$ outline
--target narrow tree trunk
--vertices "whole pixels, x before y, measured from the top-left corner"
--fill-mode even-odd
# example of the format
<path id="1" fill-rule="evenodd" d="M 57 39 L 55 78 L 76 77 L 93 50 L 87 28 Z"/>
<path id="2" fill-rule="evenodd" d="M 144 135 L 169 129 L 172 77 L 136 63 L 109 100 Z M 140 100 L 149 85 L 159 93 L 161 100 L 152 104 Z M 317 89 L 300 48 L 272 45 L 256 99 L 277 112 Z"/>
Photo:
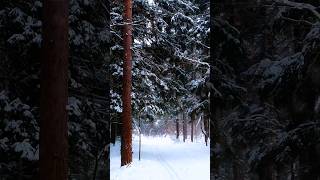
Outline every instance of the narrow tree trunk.
<path id="1" fill-rule="evenodd" d="M 314 151 L 314 149 L 310 147 L 303 153 L 300 155 L 299 160 L 299 170 L 298 175 L 299 173 L 299 180 L 318 180 L 319 178 L 317 163 L 317 156 Z"/>
<path id="2" fill-rule="evenodd" d="M 111 142 L 114 146 L 115 145 L 117 133 L 117 123 L 113 122 L 112 124 L 111 122 Z"/>
<path id="3" fill-rule="evenodd" d="M 139 114 L 139 162 L 141 159 L 141 119 Z"/>
<path id="4" fill-rule="evenodd" d="M 23 164 L 22 159 L 19 159 L 18 167 L 19 171 L 18 169 L 18 175 L 17 179 L 19 180 L 23 180 Z"/>
<path id="5" fill-rule="evenodd" d="M 186 118 L 183 112 L 183 142 L 185 142 L 187 135 L 187 123 Z"/>
<path id="6" fill-rule="evenodd" d="M 259 179 L 262 180 L 275 180 L 274 177 L 274 165 L 272 161 L 270 160 L 266 160 L 261 166 L 258 172 L 259 176 Z"/>
<path id="7" fill-rule="evenodd" d="M 179 139 L 179 121 L 180 120 L 176 119 L 176 139 Z"/>
<path id="8" fill-rule="evenodd" d="M 131 26 L 132 18 L 132 0 L 124 0 L 124 22 L 125 22 L 123 34 L 124 57 L 123 70 L 123 91 L 122 100 L 123 104 L 122 121 L 122 132 L 121 155 L 121 166 L 123 166 L 132 163 L 132 130 L 131 97 L 131 79 L 132 57 L 131 47 L 132 41 L 132 24 Z"/>
<path id="9" fill-rule="evenodd" d="M 295 180 L 295 176 L 296 172 L 295 162 L 294 161 L 291 165 L 290 170 L 290 176 L 291 176 L 290 180 Z"/>
<path id="10" fill-rule="evenodd" d="M 99 161 L 99 155 L 98 152 L 95 158 L 95 161 L 93 173 L 93 177 L 92 180 L 96 180 L 97 173 Z"/>
<path id="11" fill-rule="evenodd" d="M 243 180 L 243 173 L 241 172 L 239 162 L 236 161 L 238 160 L 234 160 L 233 163 L 233 180 Z"/>
<path id="12" fill-rule="evenodd" d="M 212 95 L 211 98 L 211 102 L 215 102 L 217 103 L 214 109 L 212 105 L 210 107 L 211 112 L 211 116 L 213 119 L 213 123 L 209 125 L 211 125 L 213 129 L 212 138 L 213 138 L 210 149 L 222 149 L 222 147 L 224 151 L 224 145 L 223 147 L 224 141 L 224 140 L 221 135 L 221 113 L 221 108 L 217 105 L 219 105 L 219 101 L 214 101 L 214 99 Z M 223 151 L 221 152 L 213 151 L 213 153 L 211 157 L 210 166 L 211 166 L 213 170 L 212 173 L 212 177 L 213 175 L 214 179 L 218 179 L 221 178 L 220 170 L 222 169 L 222 163 L 221 163 L 223 159 L 222 160 Z"/>
<path id="13" fill-rule="evenodd" d="M 207 147 L 208 145 L 208 121 L 207 116 L 204 116 L 203 122 L 204 124 L 205 138 L 205 143 Z"/>
<path id="14" fill-rule="evenodd" d="M 43 9 L 44 14 L 43 21 L 43 53 L 41 71 L 41 87 L 40 114 L 40 159 L 39 172 L 41 180 L 67 180 L 68 172 L 68 163 L 67 159 L 68 147 L 68 134 L 67 121 L 68 117 L 66 109 L 68 93 L 68 8 L 69 0 L 44 0 Z"/>
<path id="15" fill-rule="evenodd" d="M 194 127 L 195 113 L 192 113 L 191 116 L 191 142 L 193 142 L 194 128 Z"/>

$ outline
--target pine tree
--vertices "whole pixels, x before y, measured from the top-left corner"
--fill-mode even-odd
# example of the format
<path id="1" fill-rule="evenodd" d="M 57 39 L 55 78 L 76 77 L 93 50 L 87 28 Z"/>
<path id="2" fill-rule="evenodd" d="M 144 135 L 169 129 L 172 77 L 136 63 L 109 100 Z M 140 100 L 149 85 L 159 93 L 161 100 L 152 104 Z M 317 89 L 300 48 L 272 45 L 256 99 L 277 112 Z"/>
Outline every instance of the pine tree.
<path id="1" fill-rule="evenodd" d="M 68 170 L 68 166 L 67 155 L 68 151 L 67 128 L 67 121 L 68 117 L 66 109 L 68 94 L 68 3 L 70 3 L 66 0 L 57 1 L 53 0 L 45 0 L 44 3 L 43 39 L 43 52 L 41 82 L 40 125 L 40 179 L 53 180 L 67 180 Z"/>
<path id="2" fill-rule="evenodd" d="M 123 166 L 132 163 L 132 121 L 131 98 L 131 79 L 132 57 L 131 47 L 132 41 L 132 24 L 131 26 L 132 18 L 132 0 L 124 0 L 124 20 L 125 26 L 124 24 L 123 39 L 124 52 L 123 75 L 123 93 L 122 100 L 123 104 L 122 121 L 122 132 L 121 155 L 121 166 Z"/>

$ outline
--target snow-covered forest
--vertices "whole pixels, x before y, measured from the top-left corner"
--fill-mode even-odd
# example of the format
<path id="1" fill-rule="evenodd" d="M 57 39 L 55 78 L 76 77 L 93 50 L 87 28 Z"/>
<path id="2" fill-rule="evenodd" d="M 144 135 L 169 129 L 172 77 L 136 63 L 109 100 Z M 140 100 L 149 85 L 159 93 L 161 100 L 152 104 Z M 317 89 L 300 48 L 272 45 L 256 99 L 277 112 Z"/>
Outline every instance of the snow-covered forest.
<path id="1" fill-rule="evenodd" d="M 0 5 L 0 180 L 96 180 L 149 179 L 174 180 L 179 179 L 196 180 L 320 180 L 320 174 L 320 12 L 320 0 L 314 0 L 136 0 L 1 0 Z"/>
<path id="2" fill-rule="evenodd" d="M 297 0 L 247 0 L 235 1 L 212 1 L 211 19 L 213 28 L 212 55 L 210 78 L 214 88 L 211 92 L 211 116 L 212 122 L 211 135 L 212 139 L 211 144 L 212 155 L 211 164 L 213 179 L 262 180 L 314 180 L 319 179 L 320 160 L 319 141 L 320 136 L 319 115 L 319 88 L 320 78 L 319 64 L 320 32 L 320 1 L 308 0 L 303 1 Z"/>
<path id="3" fill-rule="evenodd" d="M 38 0 L 26 1 L 5 1 L 0 2 L 0 34 L 1 42 L 0 54 L 1 62 L 0 79 L 0 178 L 5 180 L 14 179 L 73 179 L 77 180 L 88 179 L 109 179 L 109 140 L 115 144 L 117 139 L 121 138 L 121 114 L 123 110 L 122 93 L 124 50 L 123 38 L 129 34 L 123 33 L 123 28 L 128 25 L 124 20 L 124 1 L 73 0 L 67 1 Z M 145 136 L 167 135 L 198 148 L 203 148 L 203 155 L 207 164 L 203 171 L 209 174 L 209 105 L 208 96 L 210 35 L 209 1 L 174 0 L 145 1 L 137 0 L 132 2 L 132 46 L 132 86 L 131 90 L 132 104 L 132 134 L 136 135 L 140 132 Z M 188 146 L 182 146 L 181 151 Z"/>
<path id="4" fill-rule="evenodd" d="M 137 0 L 133 2 L 133 31 L 132 92 L 133 120 L 134 127 L 138 126 L 138 120 L 141 119 L 144 125 L 152 124 L 156 122 L 161 124 L 178 119 L 182 120 L 182 116 L 186 116 L 186 119 L 191 119 L 191 114 L 194 113 L 194 121 L 199 116 L 207 117 L 209 113 L 208 108 L 208 93 L 206 90 L 206 83 L 209 79 L 209 53 L 210 47 L 209 36 L 210 32 L 209 1 L 203 1 L 196 2 L 184 0 L 170 1 L 163 0 L 155 1 L 147 1 Z M 121 81 L 122 73 L 122 58 L 123 54 L 121 30 L 122 26 L 122 2 L 115 0 L 111 6 L 111 30 L 112 38 L 110 72 L 111 111 L 112 127 L 116 126 L 120 121 L 120 115 L 122 111 L 121 90 L 122 86 Z"/>
<path id="5" fill-rule="evenodd" d="M 0 179 L 13 179 L 30 180 L 39 179 L 39 135 L 41 103 L 40 99 L 41 60 L 44 54 L 41 48 L 43 41 L 42 34 L 44 1 L 33 0 L 27 1 L 13 0 L 5 0 L 0 2 Z M 109 49 L 110 45 L 110 23 L 109 2 L 92 0 L 85 1 L 81 0 L 64 1 L 69 3 L 69 58 L 68 81 L 68 137 L 69 151 L 68 155 L 69 179 L 95 179 L 102 179 L 109 176 L 109 165 L 107 146 L 108 148 L 109 120 L 108 114 L 109 106 L 109 86 L 107 74 L 110 57 Z M 45 179 L 52 179 L 48 175 Z M 60 47 L 58 51 L 64 51 Z"/>
<path id="6" fill-rule="evenodd" d="M 112 1 L 111 8 L 111 35 L 112 39 L 110 71 L 111 107 L 110 111 L 111 123 L 111 141 L 115 146 L 111 145 L 110 162 L 110 178 L 114 180 L 131 179 L 160 179 L 210 179 L 209 124 L 209 87 L 208 87 L 210 67 L 209 63 L 210 57 L 210 1 L 175 0 L 171 1 L 163 0 L 135 0 L 133 4 L 133 15 L 132 24 L 133 30 L 132 57 L 132 131 L 133 137 L 127 137 L 128 127 L 124 128 L 124 103 L 124 84 L 119 83 L 124 79 L 123 51 L 127 52 L 123 46 L 123 26 L 125 26 L 123 14 L 125 8 L 122 1 Z M 141 133 L 143 137 L 139 147 L 139 139 Z M 129 156 L 125 153 L 128 148 Z M 141 145 L 142 151 L 138 152 Z"/>

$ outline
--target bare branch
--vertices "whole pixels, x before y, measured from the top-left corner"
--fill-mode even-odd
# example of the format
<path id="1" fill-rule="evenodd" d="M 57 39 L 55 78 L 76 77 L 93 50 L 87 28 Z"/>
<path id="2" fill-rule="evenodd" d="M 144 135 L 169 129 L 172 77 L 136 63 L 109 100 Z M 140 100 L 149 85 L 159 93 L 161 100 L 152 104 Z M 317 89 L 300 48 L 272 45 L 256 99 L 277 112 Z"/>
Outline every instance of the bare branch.
<path id="1" fill-rule="evenodd" d="M 310 26 L 314 25 L 314 24 L 308 21 L 304 20 L 299 20 L 286 17 L 282 15 L 281 14 L 281 18 L 288 21 L 299 23 L 303 23 L 307 25 L 312 25 Z"/>

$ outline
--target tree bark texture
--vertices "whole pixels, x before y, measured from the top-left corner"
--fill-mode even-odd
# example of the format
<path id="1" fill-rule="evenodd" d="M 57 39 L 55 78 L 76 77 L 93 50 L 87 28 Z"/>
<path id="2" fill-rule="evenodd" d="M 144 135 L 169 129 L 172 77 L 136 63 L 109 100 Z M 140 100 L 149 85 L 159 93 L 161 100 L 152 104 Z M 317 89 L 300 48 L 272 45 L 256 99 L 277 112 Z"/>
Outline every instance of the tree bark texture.
<path id="1" fill-rule="evenodd" d="M 123 17 L 125 25 L 124 24 L 123 35 L 124 56 L 123 69 L 123 89 L 122 100 L 123 104 L 122 121 L 122 125 L 121 132 L 122 136 L 121 151 L 121 166 L 123 166 L 132 163 L 132 120 L 131 97 L 131 81 L 132 76 L 131 72 L 132 64 L 132 54 L 131 50 L 132 38 L 132 0 L 125 0 L 124 3 L 124 17 Z"/>
<path id="2" fill-rule="evenodd" d="M 68 150 L 68 132 L 67 123 L 68 117 L 66 109 L 68 93 L 68 8 L 69 0 L 44 0 L 43 7 L 43 47 L 41 67 L 41 89 L 40 112 L 40 165 L 39 174 L 41 180 L 67 180 L 68 174 L 68 162 L 67 158 Z"/>

